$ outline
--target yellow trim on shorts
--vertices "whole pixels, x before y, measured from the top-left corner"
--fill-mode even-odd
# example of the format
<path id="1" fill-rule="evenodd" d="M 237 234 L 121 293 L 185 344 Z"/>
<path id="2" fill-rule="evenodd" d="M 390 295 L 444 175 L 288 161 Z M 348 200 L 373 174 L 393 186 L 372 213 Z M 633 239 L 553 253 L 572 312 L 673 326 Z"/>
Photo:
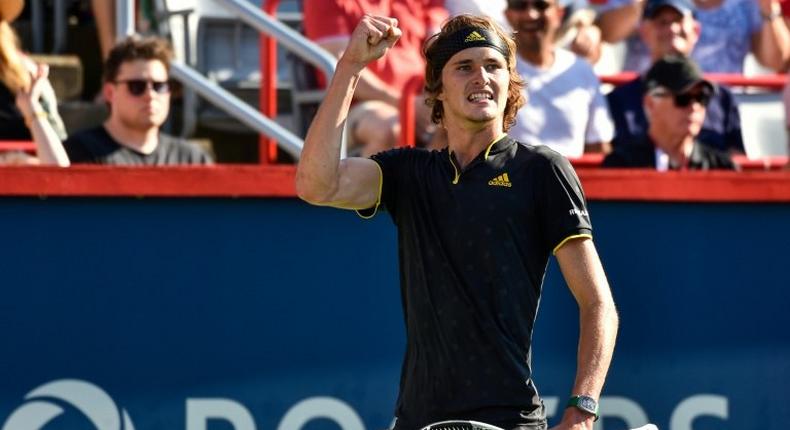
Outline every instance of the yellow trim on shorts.
<path id="1" fill-rule="evenodd" d="M 372 207 L 373 211 L 370 216 L 363 215 L 358 211 L 363 210 L 368 210 L 372 208 L 359 209 L 355 209 L 355 211 L 359 217 L 367 220 L 373 218 L 376 214 L 381 201 L 382 192 L 383 188 L 383 171 L 379 163 L 373 160 L 379 172 L 379 182 L 378 193 L 375 205 Z"/>
<path id="2" fill-rule="evenodd" d="M 578 234 L 576 235 L 572 235 L 566 238 L 562 241 L 553 249 L 552 254 L 553 255 L 555 255 L 558 250 L 566 243 L 571 240 L 576 239 L 583 238 L 587 238 L 592 239 L 592 235 L 590 234 Z"/>

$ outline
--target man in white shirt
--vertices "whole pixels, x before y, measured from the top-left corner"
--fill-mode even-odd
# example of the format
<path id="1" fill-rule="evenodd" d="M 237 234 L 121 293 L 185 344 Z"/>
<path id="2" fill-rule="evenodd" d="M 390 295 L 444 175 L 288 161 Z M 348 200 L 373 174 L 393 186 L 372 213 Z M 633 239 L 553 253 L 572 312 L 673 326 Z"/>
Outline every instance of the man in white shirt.
<path id="1" fill-rule="evenodd" d="M 561 24 L 564 11 L 555 0 L 508 0 L 508 6 L 505 12 L 507 19 L 516 32 L 517 55 L 517 70 L 528 82 L 528 102 L 518 113 L 516 124 L 509 133 L 512 137 L 525 143 L 546 145 L 570 158 L 580 157 L 585 152 L 609 152 L 609 145 L 614 135 L 614 128 L 605 99 L 600 89 L 600 83 L 589 63 L 571 52 L 556 46 L 556 36 Z"/>
<path id="2" fill-rule="evenodd" d="M 507 31 L 511 30 L 509 23 L 505 20 L 504 11 L 506 7 L 506 0 L 445 0 L 445 7 L 451 17 L 461 14 L 485 15 L 493 19 Z"/>

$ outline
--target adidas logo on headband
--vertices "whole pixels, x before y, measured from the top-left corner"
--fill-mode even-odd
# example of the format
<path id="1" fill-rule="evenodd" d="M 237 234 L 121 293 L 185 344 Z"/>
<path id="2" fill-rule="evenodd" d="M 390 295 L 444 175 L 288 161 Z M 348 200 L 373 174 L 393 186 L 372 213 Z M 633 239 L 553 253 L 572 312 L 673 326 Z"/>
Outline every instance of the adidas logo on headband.
<path id="1" fill-rule="evenodd" d="M 465 38 L 464 42 L 467 43 L 477 41 L 486 41 L 487 39 L 479 33 L 477 31 L 473 31 Z"/>
<path id="2" fill-rule="evenodd" d="M 426 56 L 432 68 L 440 72 L 450 58 L 459 51 L 470 48 L 479 47 L 490 47 L 501 53 L 506 59 L 510 60 L 510 54 L 506 42 L 496 33 L 492 30 L 477 26 L 473 27 L 467 27 L 459 29 L 449 34 L 441 34 L 433 44 L 427 49 Z"/>

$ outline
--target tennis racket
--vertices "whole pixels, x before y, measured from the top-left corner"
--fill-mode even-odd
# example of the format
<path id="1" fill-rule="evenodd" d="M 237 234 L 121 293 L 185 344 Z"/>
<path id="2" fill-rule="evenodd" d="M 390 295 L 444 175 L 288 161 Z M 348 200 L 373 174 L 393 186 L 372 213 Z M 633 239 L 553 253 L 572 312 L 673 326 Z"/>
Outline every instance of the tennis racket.
<path id="1" fill-rule="evenodd" d="M 475 421 L 459 420 L 450 420 L 433 423 L 423 428 L 422 430 L 505 430 L 499 427 L 484 423 Z"/>
<path id="2" fill-rule="evenodd" d="M 431 424 L 421 429 L 422 430 L 505 430 L 499 427 L 484 423 L 475 421 L 457 420 L 450 420 L 446 421 L 443 421 Z M 647 425 L 631 430 L 659 430 L 654 424 L 647 424 Z"/>

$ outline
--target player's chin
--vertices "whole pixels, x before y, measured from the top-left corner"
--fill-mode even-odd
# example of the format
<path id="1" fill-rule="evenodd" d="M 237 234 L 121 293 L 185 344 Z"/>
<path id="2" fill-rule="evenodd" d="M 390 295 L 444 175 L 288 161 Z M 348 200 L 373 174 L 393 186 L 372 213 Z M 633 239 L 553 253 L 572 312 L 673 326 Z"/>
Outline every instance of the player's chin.
<path id="1" fill-rule="evenodd" d="M 497 118 L 498 112 L 493 109 L 485 109 L 487 110 L 482 110 L 469 115 L 469 120 L 480 123 L 485 122 L 489 122 Z"/>

